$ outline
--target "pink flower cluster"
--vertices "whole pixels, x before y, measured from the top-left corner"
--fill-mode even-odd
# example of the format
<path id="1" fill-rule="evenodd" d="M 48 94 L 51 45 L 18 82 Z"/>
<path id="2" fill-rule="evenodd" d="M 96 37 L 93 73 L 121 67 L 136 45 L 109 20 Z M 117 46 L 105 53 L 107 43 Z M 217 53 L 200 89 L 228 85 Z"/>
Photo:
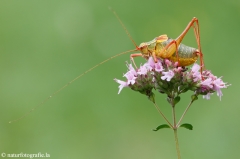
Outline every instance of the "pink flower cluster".
<path id="1" fill-rule="evenodd" d="M 196 95 L 202 94 L 204 99 L 210 99 L 210 95 L 217 91 L 217 95 L 220 97 L 220 101 L 223 95 L 221 89 L 226 88 L 230 85 L 228 85 L 222 81 L 221 77 L 219 78 L 213 75 L 210 71 L 206 70 L 201 74 L 199 65 L 195 63 L 189 71 L 182 67 L 178 67 L 178 62 L 174 63 L 166 59 L 164 60 L 158 60 L 156 64 L 151 56 L 147 62 L 138 69 L 137 70 L 133 68 L 132 64 L 127 64 L 128 69 L 127 73 L 123 75 L 127 80 L 125 81 L 114 79 L 119 85 L 118 95 L 124 87 L 129 87 L 133 90 L 141 92 L 140 93 L 148 95 L 152 93 L 152 89 L 155 89 L 162 93 L 166 93 L 168 95 L 173 92 L 178 95 L 187 91 L 190 90 L 194 91 Z"/>
<path id="2" fill-rule="evenodd" d="M 203 95 L 203 98 L 206 99 L 210 99 L 210 95 L 214 94 L 213 93 L 213 92 L 217 92 L 217 96 L 219 96 L 220 100 L 223 95 L 221 90 L 222 88 L 226 88 L 231 85 L 228 85 L 222 81 L 221 77 L 214 76 L 209 70 L 203 71 L 203 76 L 204 80 L 201 80 L 201 75 L 199 71 L 200 70 L 200 66 L 198 64 L 194 64 L 191 70 L 191 73 L 193 78 L 195 82 L 199 82 L 200 84 L 199 94 L 200 93 L 208 93 L 205 95 Z"/>

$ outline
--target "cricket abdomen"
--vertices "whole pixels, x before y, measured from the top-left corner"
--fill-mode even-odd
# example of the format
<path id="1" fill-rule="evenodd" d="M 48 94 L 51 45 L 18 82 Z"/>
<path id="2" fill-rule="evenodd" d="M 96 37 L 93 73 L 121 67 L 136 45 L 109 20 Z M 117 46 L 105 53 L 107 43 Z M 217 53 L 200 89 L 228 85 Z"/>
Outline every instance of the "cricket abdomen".
<path id="1" fill-rule="evenodd" d="M 190 47 L 180 43 L 180 45 L 178 47 L 178 58 L 175 51 L 169 59 L 170 59 L 170 60 L 175 62 L 179 61 L 181 67 L 182 66 L 187 66 L 192 64 L 196 62 L 198 57 L 197 52 L 199 51 L 196 48 Z M 170 42 L 174 40 L 169 38 L 167 41 L 163 42 L 163 46 L 164 44 L 165 46 L 170 43 Z"/>

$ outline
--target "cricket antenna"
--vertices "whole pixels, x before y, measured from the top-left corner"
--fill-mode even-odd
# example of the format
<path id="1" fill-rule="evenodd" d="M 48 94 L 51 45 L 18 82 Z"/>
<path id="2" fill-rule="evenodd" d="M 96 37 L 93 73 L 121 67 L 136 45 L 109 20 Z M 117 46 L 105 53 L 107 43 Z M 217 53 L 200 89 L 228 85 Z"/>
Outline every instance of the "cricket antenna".
<path id="1" fill-rule="evenodd" d="M 8 122 L 11 123 L 18 121 L 22 119 L 38 108 L 40 106 L 47 102 L 49 99 L 53 97 L 67 87 L 78 79 L 82 77 L 86 74 L 88 73 L 99 66 L 107 62 L 112 59 L 127 53 L 137 51 L 137 49 L 133 49 L 135 50 L 131 50 L 120 53 L 109 58 L 101 62 L 87 70 L 83 73 L 78 76 L 72 80 L 56 91 L 40 103 L 34 107 L 29 111 L 19 118 L 18 118 L 14 120 Z"/>
<path id="2" fill-rule="evenodd" d="M 109 10 L 111 10 L 118 20 L 127 34 L 130 39 L 135 46 L 138 51 L 138 46 L 133 39 L 130 34 L 121 20 L 115 11 L 110 7 L 109 6 Z"/>

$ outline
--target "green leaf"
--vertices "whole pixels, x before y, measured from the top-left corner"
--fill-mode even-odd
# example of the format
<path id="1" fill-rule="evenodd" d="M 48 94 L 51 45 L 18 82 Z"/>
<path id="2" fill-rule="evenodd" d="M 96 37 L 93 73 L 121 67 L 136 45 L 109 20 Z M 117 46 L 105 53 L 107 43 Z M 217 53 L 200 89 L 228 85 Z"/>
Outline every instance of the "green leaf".
<path id="1" fill-rule="evenodd" d="M 192 130 L 193 130 L 193 126 L 190 124 L 186 123 L 179 126 L 185 128 L 187 129 Z"/>
<path id="2" fill-rule="evenodd" d="M 154 131 L 158 131 L 160 129 L 166 128 L 170 128 L 170 126 L 166 124 L 161 124 L 163 125 L 160 125 L 156 128 L 152 130 Z"/>
<path id="3" fill-rule="evenodd" d="M 174 105 L 176 105 L 180 100 L 180 96 L 178 96 L 174 98 Z"/>
<path id="4" fill-rule="evenodd" d="M 195 94 L 191 96 L 192 102 L 198 99 L 197 94 L 196 96 Z"/>

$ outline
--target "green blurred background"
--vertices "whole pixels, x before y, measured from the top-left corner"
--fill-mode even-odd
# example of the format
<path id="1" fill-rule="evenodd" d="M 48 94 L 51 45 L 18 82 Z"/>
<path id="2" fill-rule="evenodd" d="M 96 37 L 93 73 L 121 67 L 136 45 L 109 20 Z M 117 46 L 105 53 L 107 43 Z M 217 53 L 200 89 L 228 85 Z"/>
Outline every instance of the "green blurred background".
<path id="1" fill-rule="evenodd" d="M 114 78 L 123 79 L 122 75 L 126 70 L 125 61 L 129 61 L 129 55 L 123 55 L 106 63 L 75 82 L 23 119 L 11 124 L 7 123 L 23 115 L 55 91 L 90 67 L 114 55 L 134 48 L 134 46 L 113 14 L 108 8 L 110 6 L 117 12 L 133 38 L 138 44 L 145 41 L 149 41 L 162 34 L 175 38 L 179 35 L 194 16 L 198 18 L 200 24 L 201 44 L 207 69 L 211 70 L 216 76 L 224 76 L 223 80 L 233 85 L 227 89 L 223 89 L 223 97 L 221 102 L 216 94 L 209 100 L 199 99 L 190 109 L 183 121 L 193 124 L 195 130 L 191 131 L 184 129 L 179 129 L 179 138 L 181 154 L 183 159 L 224 159 L 228 158 L 235 159 L 240 158 L 240 130 L 239 121 L 240 117 L 239 96 L 239 74 L 236 68 L 240 67 L 239 63 L 240 11 L 240 0 L 216 1 L 176 1 L 150 0 L 146 1 L 128 0 L 115 1 L 107 0 L 96 1 L 90 0 L 47 0 L 38 1 L 20 0 L 0 0 L 0 149 L 0 153 L 49 153 L 53 159 L 75 158 L 88 159 L 172 159 L 177 158 L 175 149 L 173 132 L 168 128 L 155 133 L 151 130 L 164 122 L 153 106 L 144 95 L 125 88 L 118 96 L 118 84 L 113 81 Z M 157 94 L 157 103 L 170 120 L 171 118 L 171 110 L 165 95 Z M 190 100 L 191 91 L 183 96 L 181 101 L 177 108 L 178 119 Z M 184 44 L 197 47 L 192 29 L 184 40 Z M 144 59 L 138 58 L 137 63 L 143 63 Z"/>

